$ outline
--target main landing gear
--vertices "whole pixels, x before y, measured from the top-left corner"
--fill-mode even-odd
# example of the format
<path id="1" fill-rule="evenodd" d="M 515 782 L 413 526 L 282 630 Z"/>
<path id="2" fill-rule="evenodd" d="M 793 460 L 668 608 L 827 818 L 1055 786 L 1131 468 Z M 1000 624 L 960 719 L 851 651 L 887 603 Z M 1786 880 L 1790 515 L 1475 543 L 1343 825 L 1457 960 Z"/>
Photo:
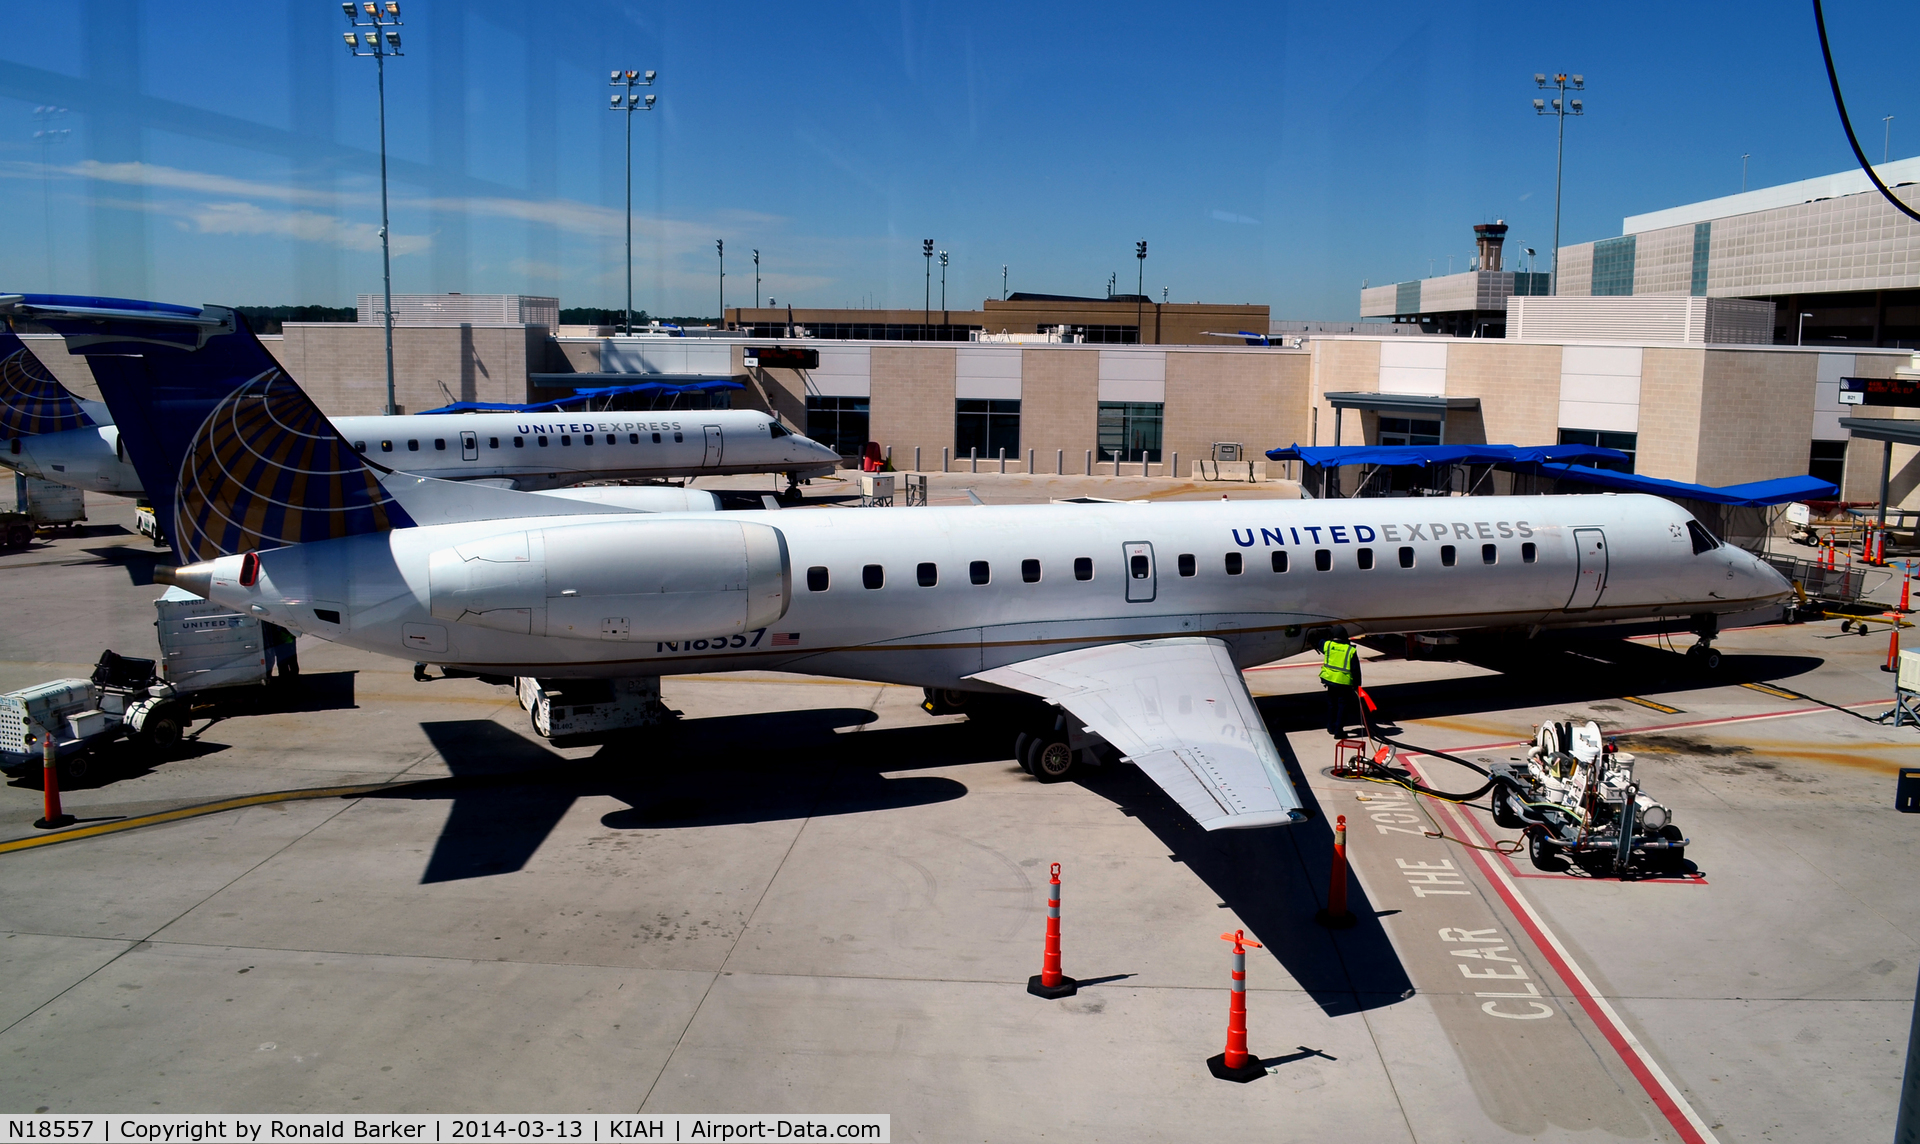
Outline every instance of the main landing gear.
<path id="1" fill-rule="evenodd" d="M 1043 783 L 1057 783 L 1072 777 L 1077 769 L 1077 753 L 1070 743 L 1064 714 L 1049 711 L 1052 718 L 1041 727 L 1022 731 L 1015 736 L 1014 757 L 1025 771 Z"/>

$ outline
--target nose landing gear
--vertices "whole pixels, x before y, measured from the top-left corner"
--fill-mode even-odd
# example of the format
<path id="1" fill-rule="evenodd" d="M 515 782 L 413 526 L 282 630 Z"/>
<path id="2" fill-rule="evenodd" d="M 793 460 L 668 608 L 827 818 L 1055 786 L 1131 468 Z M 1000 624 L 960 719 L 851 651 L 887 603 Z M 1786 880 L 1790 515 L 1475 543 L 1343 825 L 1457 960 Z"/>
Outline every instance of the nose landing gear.
<path id="1" fill-rule="evenodd" d="M 1694 624 L 1693 631 L 1698 637 L 1698 641 L 1685 652 L 1690 666 L 1703 671 L 1715 671 L 1721 666 L 1721 653 L 1712 646 L 1712 641 L 1717 635 L 1717 615 L 1705 614 L 1693 617 Z"/>

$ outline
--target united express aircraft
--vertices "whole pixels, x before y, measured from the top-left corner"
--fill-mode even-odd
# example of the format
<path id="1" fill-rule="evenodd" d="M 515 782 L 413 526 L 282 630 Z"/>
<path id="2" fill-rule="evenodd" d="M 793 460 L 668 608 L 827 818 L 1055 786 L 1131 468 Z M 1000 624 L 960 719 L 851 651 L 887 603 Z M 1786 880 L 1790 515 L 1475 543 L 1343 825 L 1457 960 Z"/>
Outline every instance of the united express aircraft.
<path id="1" fill-rule="evenodd" d="M 503 675 L 612 678 L 769 668 L 919 686 L 954 700 L 982 691 L 1034 695 L 1069 716 L 1036 725 L 1035 776 L 1064 777 L 1083 726 L 1153 778 L 1207 830 L 1291 822 L 1302 806 L 1239 671 L 1297 653 L 1326 634 L 1541 628 L 1687 616 L 1709 634 L 1720 617 L 1780 602 L 1790 586 L 1749 553 L 1718 542 L 1673 502 L 1640 495 L 1004 506 L 607 517 L 550 515 L 434 523 L 421 520 L 289 383 L 266 387 L 185 365 L 207 351 L 144 345 L 137 323 L 95 343 L 118 355 L 94 361 L 111 404 L 124 388 L 195 375 L 219 394 L 220 409 L 180 432 L 175 538 L 184 564 L 155 578 L 304 633 L 377 653 Z M 241 446 L 224 427 L 268 424 L 286 439 L 250 468 L 221 468 L 216 458 Z M 51 319 L 77 353 L 88 352 L 84 323 Z"/>

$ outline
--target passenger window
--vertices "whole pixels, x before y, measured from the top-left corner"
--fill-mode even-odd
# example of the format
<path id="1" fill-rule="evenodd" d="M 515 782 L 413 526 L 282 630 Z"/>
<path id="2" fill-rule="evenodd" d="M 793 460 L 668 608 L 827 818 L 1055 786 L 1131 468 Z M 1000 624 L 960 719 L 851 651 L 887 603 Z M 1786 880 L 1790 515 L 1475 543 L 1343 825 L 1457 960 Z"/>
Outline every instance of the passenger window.
<path id="1" fill-rule="evenodd" d="M 489 448 L 497 450 L 500 446 L 498 437 L 489 437 Z"/>
<path id="2" fill-rule="evenodd" d="M 1022 581 L 1028 583 L 1035 583 L 1041 581 L 1041 562 L 1036 559 L 1024 559 L 1021 567 Z"/>
<path id="3" fill-rule="evenodd" d="M 354 447 L 357 452 L 362 454 L 366 453 L 367 449 L 366 443 L 363 440 L 358 442 L 354 442 Z"/>
<path id="4" fill-rule="evenodd" d="M 616 439 L 614 434 L 607 434 L 605 437 L 605 444 L 610 445 L 616 444 Z"/>
<path id="5" fill-rule="evenodd" d="M 1497 563 L 1497 546 L 1493 544 L 1486 544 L 1482 546 L 1482 556 L 1483 564 L 1492 565 Z"/>
<path id="6" fill-rule="evenodd" d="M 392 441 L 380 441 L 380 447 L 382 452 L 392 452 L 394 447 Z"/>
<path id="7" fill-rule="evenodd" d="M 674 434 L 674 441 L 677 443 L 683 443 L 683 436 L 681 432 L 677 431 Z"/>
<path id="8" fill-rule="evenodd" d="M 586 434 L 582 436 L 582 446 L 593 446 L 596 437 L 592 434 Z"/>
<path id="9" fill-rule="evenodd" d="M 1150 571 L 1150 565 L 1149 558 L 1143 554 L 1135 554 L 1130 559 L 1130 573 L 1133 579 L 1148 579 Z"/>
<path id="10" fill-rule="evenodd" d="M 1450 545 L 1443 545 L 1441 548 L 1441 562 L 1444 567 L 1452 567 L 1456 565 L 1456 550 L 1454 546 Z"/>
<path id="11" fill-rule="evenodd" d="M 629 433 L 629 444 L 638 444 L 640 439 L 638 433 Z"/>
<path id="12" fill-rule="evenodd" d="M 1225 553 L 1225 570 L 1228 575 L 1241 575 L 1243 571 L 1243 555 L 1238 552 Z"/>
<path id="13" fill-rule="evenodd" d="M 1537 556 L 1537 549 L 1535 543 L 1531 542 L 1524 542 L 1521 547 L 1523 563 L 1532 563 L 1536 562 Z"/>
<path id="14" fill-rule="evenodd" d="M 560 442 L 563 447 L 570 447 L 571 443 L 571 434 L 560 436 Z"/>
<path id="15" fill-rule="evenodd" d="M 1271 555 L 1271 563 L 1272 571 L 1276 573 L 1284 573 L 1288 571 L 1289 565 L 1288 553 L 1284 550 L 1274 550 Z"/>
<path id="16" fill-rule="evenodd" d="M 1358 568 L 1362 570 L 1371 570 L 1374 566 L 1374 551 L 1369 547 L 1363 547 L 1356 550 Z"/>
<path id="17" fill-rule="evenodd" d="M 823 566 L 813 566 L 807 570 L 807 586 L 810 591 L 819 592 L 828 590 L 829 582 L 829 576 L 828 569 Z"/>
<path id="18" fill-rule="evenodd" d="M 882 565 L 870 564 L 863 567 L 862 574 L 863 587 L 872 591 L 880 588 L 884 585 L 884 570 Z"/>
<path id="19" fill-rule="evenodd" d="M 541 435 L 536 438 L 537 445 L 540 447 L 548 447 L 549 442 L 547 436 Z"/>
<path id="20" fill-rule="evenodd" d="M 660 432 L 652 432 L 651 437 L 652 443 L 657 444 L 663 443 Z"/>
<path id="21" fill-rule="evenodd" d="M 1720 543 L 1702 526 L 1697 521 L 1689 520 L 1687 526 L 1692 544 L 1692 550 L 1694 554 L 1701 554 L 1719 547 Z"/>
<path id="22" fill-rule="evenodd" d="M 988 561 L 972 561 L 969 567 L 970 581 L 976 585 L 984 585 L 990 583 L 990 570 Z"/>
<path id="23" fill-rule="evenodd" d="M 444 451 L 446 448 L 446 443 L 445 439 L 435 439 L 434 443 L 436 451 Z"/>
<path id="24" fill-rule="evenodd" d="M 1324 572 L 1331 569 L 1331 551 L 1327 549 L 1316 549 L 1315 554 L 1315 566 L 1318 571 Z"/>
<path id="25" fill-rule="evenodd" d="M 407 443 L 408 451 L 419 451 L 419 441 L 416 439 L 410 439 Z"/>
<path id="26" fill-rule="evenodd" d="M 931 587 L 936 585 L 938 581 L 937 565 L 930 562 L 925 562 L 917 565 L 917 581 L 920 587 Z"/>
<path id="27" fill-rule="evenodd" d="M 1196 564 L 1194 555 L 1190 553 L 1182 553 L 1177 558 L 1178 574 L 1183 577 L 1193 577 L 1196 573 Z"/>
<path id="28" fill-rule="evenodd" d="M 1093 579 L 1093 563 L 1091 558 L 1075 558 L 1073 567 L 1075 580 L 1086 581 Z"/>
<path id="29" fill-rule="evenodd" d="M 524 448 L 524 438 L 520 436 L 516 436 L 512 439 L 514 448 Z"/>
<path id="30" fill-rule="evenodd" d="M 1415 568 L 1415 550 L 1410 546 L 1403 546 L 1398 549 L 1398 556 L 1399 566 L 1403 568 Z"/>

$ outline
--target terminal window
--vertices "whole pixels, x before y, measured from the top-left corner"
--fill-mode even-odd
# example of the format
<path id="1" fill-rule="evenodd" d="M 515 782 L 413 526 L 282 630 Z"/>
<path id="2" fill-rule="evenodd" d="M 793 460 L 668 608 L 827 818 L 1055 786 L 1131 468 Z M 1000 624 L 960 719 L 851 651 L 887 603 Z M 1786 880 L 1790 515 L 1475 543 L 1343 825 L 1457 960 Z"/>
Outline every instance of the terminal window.
<path id="1" fill-rule="evenodd" d="M 1843 487 L 1846 456 L 1848 441 L 1811 441 L 1808 474 L 1818 479 L 1827 481 L 1838 487 Z"/>
<path id="2" fill-rule="evenodd" d="M 1628 455 L 1624 460 L 1605 459 L 1576 462 L 1623 473 L 1633 473 L 1637 449 L 1637 433 L 1588 430 L 1561 428 L 1558 443 L 1589 445 L 1620 450 Z"/>
<path id="3" fill-rule="evenodd" d="M 1101 459 L 1110 461 L 1117 455 L 1124 462 L 1161 462 L 1164 403 L 1098 402 L 1098 441 Z"/>
<path id="4" fill-rule="evenodd" d="M 1442 423 L 1437 420 L 1413 419 L 1381 416 L 1378 420 L 1377 444 L 1384 446 L 1400 445 L 1421 446 L 1441 444 Z"/>
<path id="5" fill-rule="evenodd" d="M 807 401 L 807 436 L 828 446 L 844 457 L 858 457 L 870 437 L 870 400 L 864 397 L 826 397 L 808 396 Z"/>
<path id="6" fill-rule="evenodd" d="M 979 457 L 984 459 L 997 458 L 1002 448 L 1010 458 L 1019 454 L 1021 401 L 1017 400 L 959 399 L 956 403 L 955 431 L 956 457 L 967 458 L 977 449 Z"/>

